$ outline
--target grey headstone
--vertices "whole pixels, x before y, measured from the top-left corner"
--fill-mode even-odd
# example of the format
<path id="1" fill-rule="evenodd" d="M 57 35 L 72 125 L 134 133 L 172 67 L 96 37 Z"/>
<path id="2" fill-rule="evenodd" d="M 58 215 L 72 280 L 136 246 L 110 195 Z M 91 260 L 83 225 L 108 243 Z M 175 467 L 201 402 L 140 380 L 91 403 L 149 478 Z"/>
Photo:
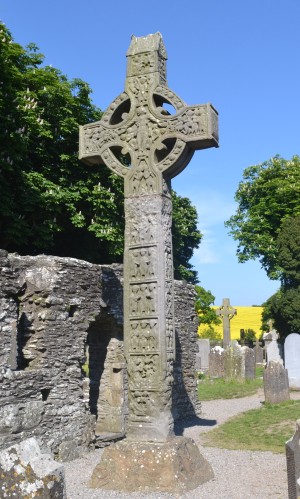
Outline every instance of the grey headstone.
<path id="1" fill-rule="evenodd" d="M 196 355 L 196 370 L 207 372 L 208 371 L 209 363 L 210 344 L 210 340 L 208 339 L 199 339 L 198 341 L 197 339 L 198 349 L 199 349 L 197 354 Z"/>
<path id="2" fill-rule="evenodd" d="M 271 361 L 267 365 L 264 371 L 263 376 L 264 386 L 265 402 L 273 404 L 282 402 L 286 401 L 290 399 L 289 390 L 288 372 L 283 366 L 281 362 Z"/>
<path id="3" fill-rule="evenodd" d="M 266 355 L 266 359 L 267 363 L 274 361 L 279 362 L 283 364 L 282 347 L 277 341 L 279 336 L 276 330 L 273 330 L 263 334 L 263 339 L 265 342 Z"/>
<path id="4" fill-rule="evenodd" d="M 224 359 L 225 361 L 224 353 L 224 349 L 218 346 L 210 350 L 209 357 L 209 376 L 213 378 L 215 377 L 218 378 L 223 378 L 224 376 L 225 370 L 225 366 Z"/>
<path id="5" fill-rule="evenodd" d="M 298 499 L 300 496 L 300 418 L 296 423 L 296 430 L 293 436 L 287 441 L 285 445 L 286 453 L 287 471 L 288 489 L 288 495 L 289 499 Z"/>
<path id="6" fill-rule="evenodd" d="M 255 379 L 255 365 L 256 367 L 255 358 L 255 354 L 253 349 L 246 346 L 244 346 L 243 348 L 242 346 L 244 358 L 244 365 L 245 379 L 249 379 L 251 380 Z"/>
<path id="7" fill-rule="evenodd" d="M 10 447 L 0 453 L 0 483 L 1 497 L 6 498 L 11 498 L 15 497 L 19 499 L 24 498 L 42 497 L 44 499 L 66 499 L 66 491 L 63 466 L 54 461 L 49 455 L 41 453 L 38 443 L 35 438 L 30 438 L 18 444 Z"/>
<path id="8" fill-rule="evenodd" d="M 231 342 L 231 345 L 226 348 L 224 352 L 224 358 L 225 370 L 224 377 L 227 379 L 242 379 L 245 377 L 244 372 L 244 364 L 243 351 L 241 346 L 237 343 Z"/>
<path id="9" fill-rule="evenodd" d="M 254 350 L 255 354 L 255 360 L 256 364 L 262 364 L 264 361 L 264 348 L 260 345 L 258 339 L 255 344 Z"/>
<path id="10" fill-rule="evenodd" d="M 284 347 L 285 367 L 288 371 L 289 383 L 290 388 L 300 389 L 300 335 L 296 333 L 291 333 L 293 334 L 288 335 L 285 341 Z"/>

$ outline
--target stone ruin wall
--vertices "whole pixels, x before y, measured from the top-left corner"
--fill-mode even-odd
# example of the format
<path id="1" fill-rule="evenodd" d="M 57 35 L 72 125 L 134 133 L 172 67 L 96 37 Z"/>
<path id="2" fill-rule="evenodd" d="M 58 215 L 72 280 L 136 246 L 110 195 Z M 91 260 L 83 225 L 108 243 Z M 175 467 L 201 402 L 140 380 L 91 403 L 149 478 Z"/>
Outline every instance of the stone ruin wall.
<path id="1" fill-rule="evenodd" d="M 62 460 L 74 458 L 89 445 L 101 445 L 124 435 L 127 415 L 127 381 L 123 350 L 122 265 L 101 266 L 74 259 L 40 255 L 35 257 L 12 254 L 0 250 L 0 332 L 1 336 L 0 367 L 0 450 L 31 436 L 36 436 L 45 450 L 53 452 Z M 195 361 L 197 346 L 197 322 L 194 310 L 194 288 L 180 281 L 175 281 L 176 362 L 174 368 L 173 405 L 173 416 L 176 421 L 200 413 L 200 404 L 198 400 L 195 375 Z"/>

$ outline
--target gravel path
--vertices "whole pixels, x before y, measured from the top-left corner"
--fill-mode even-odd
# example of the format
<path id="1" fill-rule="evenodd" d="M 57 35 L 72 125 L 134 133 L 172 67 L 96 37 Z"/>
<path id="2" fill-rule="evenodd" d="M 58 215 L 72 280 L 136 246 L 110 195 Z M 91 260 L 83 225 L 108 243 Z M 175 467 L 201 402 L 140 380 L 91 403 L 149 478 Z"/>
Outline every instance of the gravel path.
<path id="1" fill-rule="evenodd" d="M 209 462 L 214 470 L 215 478 L 182 496 L 165 493 L 158 493 L 146 494 L 136 493 L 128 494 L 87 488 L 86 484 L 95 466 L 99 462 L 102 451 L 101 449 L 95 450 L 84 457 L 65 464 L 65 468 L 67 487 L 67 499 L 174 499 L 180 497 L 191 499 L 242 499 L 249 498 L 264 499 L 268 498 L 283 499 L 288 499 L 287 486 L 286 459 L 284 454 L 274 454 L 270 452 L 237 451 L 205 447 L 201 446 L 201 434 L 217 426 L 236 414 L 260 407 L 264 399 L 262 390 L 255 395 L 239 399 L 208 401 L 202 402 L 202 412 L 200 421 L 189 421 L 186 429 L 178 428 L 179 434 L 182 429 L 184 435 L 193 439 L 199 447 L 202 454 Z M 300 398 L 300 392 L 295 392 L 291 398 Z"/>

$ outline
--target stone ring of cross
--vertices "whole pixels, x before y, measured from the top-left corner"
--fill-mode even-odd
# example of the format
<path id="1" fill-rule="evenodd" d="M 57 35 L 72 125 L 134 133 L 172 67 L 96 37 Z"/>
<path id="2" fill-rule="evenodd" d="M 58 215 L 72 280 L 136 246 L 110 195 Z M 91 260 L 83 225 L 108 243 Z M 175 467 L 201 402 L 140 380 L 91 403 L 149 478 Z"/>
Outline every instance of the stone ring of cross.
<path id="1" fill-rule="evenodd" d="M 162 192 L 161 173 L 167 181 L 182 171 L 190 160 L 195 150 L 218 145 L 218 118 L 217 113 L 211 104 L 188 106 L 172 91 L 166 85 L 165 65 L 166 54 L 160 34 L 154 34 L 153 39 L 154 52 L 145 49 L 141 43 L 132 42 L 127 53 L 128 61 L 125 91 L 114 100 L 103 115 L 102 119 L 98 122 L 81 127 L 80 138 L 80 158 L 89 164 L 104 162 L 113 171 L 132 183 L 133 187 L 127 195 L 142 195 Z"/>

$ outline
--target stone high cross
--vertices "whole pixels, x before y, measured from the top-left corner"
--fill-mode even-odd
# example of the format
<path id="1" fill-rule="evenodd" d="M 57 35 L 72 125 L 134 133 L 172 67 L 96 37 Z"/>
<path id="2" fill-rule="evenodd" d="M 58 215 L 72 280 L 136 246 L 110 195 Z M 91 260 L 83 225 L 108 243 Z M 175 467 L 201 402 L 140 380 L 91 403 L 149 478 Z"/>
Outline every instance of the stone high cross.
<path id="1" fill-rule="evenodd" d="M 230 339 L 231 341 L 230 332 L 230 321 L 237 313 L 236 309 L 235 309 L 230 305 L 230 301 L 228 298 L 224 298 L 222 302 L 222 305 L 216 310 L 216 314 L 220 317 L 221 317 L 223 325 L 223 347 L 225 348 L 230 345 Z"/>
<path id="2" fill-rule="evenodd" d="M 172 205 L 170 191 L 170 179 L 182 171 L 193 156 L 194 150 L 218 146 L 218 114 L 210 104 L 188 106 L 166 86 L 166 52 L 161 35 L 157 33 L 136 39 L 133 35 L 127 55 L 128 60 L 125 91 L 114 100 L 99 122 L 83 126 L 80 130 L 80 159 L 89 164 L 104 162 L 112 171 L 124 178 L 125 202 L 124 296 L 124 342 L 129 382 L 129 413 L 127 439 L 134 441 L 165 442 L 173 433 L 173 422 L 171 410 L 172 396 L 173 366 L 175 351 L 173 288 L 173 265 L 171 231 Z M 172 105 L 175 114 L 169 114 L 163 104 Z"/>

